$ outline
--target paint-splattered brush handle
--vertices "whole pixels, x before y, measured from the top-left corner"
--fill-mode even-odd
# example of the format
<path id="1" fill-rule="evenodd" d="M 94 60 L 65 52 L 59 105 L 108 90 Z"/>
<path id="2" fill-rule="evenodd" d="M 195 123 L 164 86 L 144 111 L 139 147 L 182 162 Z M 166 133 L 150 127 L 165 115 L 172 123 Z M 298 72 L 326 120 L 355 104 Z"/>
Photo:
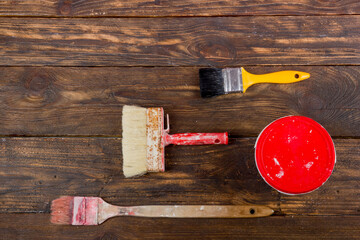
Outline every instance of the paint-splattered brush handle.
<path id="1" fill-rule="evenodd" d="M 191 133 L 171 134 L 173 135 L 167 134 L 165 136 L 165 145 L 173 144 L 176 145 L 197 145 L 218 144 L 228 144 L 228 133 L 226 132 L 224 133 Z"/>
<path id="2" fill-rule="evenodd" d="M 64 196 L 52 201 L 51 212 L 51 222 L 55 224 L 76 225 L 98 225 L 110 218 L 118 216 L 156 217 L 179 218 L 249 218 L 269 216 L 273 214 L 273 210 L 270 208 L 265 206 L 247 205 L 157 205 L 135 206 L 128 206 L 130 207 L 112 205 L 98 197 Z"/>
<path id="3" fill-rule="evenodd" d="M 99 217 L 104 221 L 110 217 L 117 216 L 127 216 L 150 217 L 182 218 L 249 218 L 270 216 L 274 212 L 271 208 L 264 206 L 233 205 L 151 205 L 147 206 L 143 206 L 125 207 L 113 206 L 112 213 L 111 215 L 108 208 L 107 215 L 104 211 L 99 213 Z"/>

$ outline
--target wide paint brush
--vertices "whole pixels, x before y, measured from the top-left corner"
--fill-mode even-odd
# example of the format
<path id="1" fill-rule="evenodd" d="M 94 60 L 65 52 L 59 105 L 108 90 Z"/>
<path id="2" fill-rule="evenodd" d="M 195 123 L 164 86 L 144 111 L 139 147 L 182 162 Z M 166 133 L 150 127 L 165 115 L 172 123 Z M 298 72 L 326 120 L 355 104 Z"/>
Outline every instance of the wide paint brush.
<path id="1" fill-rule="evenodd" d="M 123 106 L 122 119 L 123 137 L 122 141 L 123 163 L 123 172 L 125 177 L 139 176 L 148 172 L 165 172 L 165 167 L 164 156 L 165 146 L 170 144 L 181 145 L 193 145 L 216 144 L 228 144 L 228 135 L 226 132 L 222 133 L 186 133 L 169 135 L 169 118 L 167 114 L 167 129 L 164 129 L 164 113 L 163 108 L 159 107 L 155 108 L 144 108 L 136 106 Z"/>
<path id="2" fill-rule="evenodd" d="M 199 69 L 200 87 L 201 97 L 206 98 L 236 92 L 240 92 L 245 93 L 248 87 L 254 84 L 261 83 L 292 83 L 304 80 L 310 77 L 309 73 L 297 71 L 283 71 L 265 74 L 257 75 L 249 73 L 245 69 L 241 67 L 242 68 L 205 68 Z"/>
<path id="3" fill-rule="evenodd" d="M 154 217 L 177 218 L 249 218 L 270 216 L 274 211 L 268 207 L 264 206 L 248 205 L 160 205 L 132 206 L 128 207 L 111 205 L 98 197 L 80 197 L 64 196 L 52 201 L 51 210 L 51 222 L 55 224 L 68 225 L 99 225 L 111 217 L 120 216 Z"/>

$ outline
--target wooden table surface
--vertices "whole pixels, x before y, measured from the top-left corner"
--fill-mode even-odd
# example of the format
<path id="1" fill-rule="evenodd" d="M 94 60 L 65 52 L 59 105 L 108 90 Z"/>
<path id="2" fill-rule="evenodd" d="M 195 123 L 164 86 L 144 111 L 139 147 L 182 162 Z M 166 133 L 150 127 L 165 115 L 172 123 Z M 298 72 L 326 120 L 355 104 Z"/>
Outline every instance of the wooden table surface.
<path id="1" fill-rule="evenodd" d="M 360 239 L 360 7 L 359 0 L 238 1 L 230 0 L 133 0 L 80 0 L 14 1 L 6 0 L 0 2 L 0 239 L 252 239 Z M 303 115 L 314 119 L 326 128 L 334 139 L 337 155 L 335 170 L 326 184 L 312 193 L 294 196 L 281 194 L 269 187 L 258 174 L 254 161 L 254 143 L 261 130 L 272 121 L 285 115 Z M 166 172 L 148 174 L 139 178 L 125 179 L 122 173 L 121 132 L 121 111 L 124 104 L 134 104 L 146 107 L 162 106 L 170 116 L 172 133 L 187 132 L 213 132 L 228 131 L 230 135 L 229 146 L 170 146 L 166 148 Z M 112 219 L 97 227 L 56 226 L 49 223 L 50 201 L 62 195 L 99 196 L 111 203 L 119 205 L 162 204 L 256 204 L 269 206 L 276 211 L 272 217 L 251 219 L 157 219 L 125 217 Z M 254 85 L 244 94 L 233 94 L 210 99 L 200 99 L 198 68 L 207 67 L 244 67 L 250 72 L 258 74 L 281 70 L 299 70 L 311 73 L 311 78 L 299 83 L 284 85 L 268 84 Z"/>

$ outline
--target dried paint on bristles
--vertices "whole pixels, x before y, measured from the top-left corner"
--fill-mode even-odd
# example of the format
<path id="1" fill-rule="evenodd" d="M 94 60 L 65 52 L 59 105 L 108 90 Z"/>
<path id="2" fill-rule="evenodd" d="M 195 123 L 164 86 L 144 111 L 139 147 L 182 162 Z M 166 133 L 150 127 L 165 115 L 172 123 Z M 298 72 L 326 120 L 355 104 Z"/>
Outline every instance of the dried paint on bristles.
<path id="1" fill-rule="evenodd" d="M 98 225 L 98 208 L 99 203 L 103 203 L 102 199 L 98 197 L 78 197 L 64 196 L 52 201 L 51 212 L 51 222 L 55 224 L 78 225 Z"/>
<path id="2" fill-rule="evenodd" d="M 56 224 L 66 225 L 70 225 L 72 222 L 73 215 L 74 197 L 68 196 L 64 196 L 59 198 L 52 201 L 51 208 L 51 223 Z"/>

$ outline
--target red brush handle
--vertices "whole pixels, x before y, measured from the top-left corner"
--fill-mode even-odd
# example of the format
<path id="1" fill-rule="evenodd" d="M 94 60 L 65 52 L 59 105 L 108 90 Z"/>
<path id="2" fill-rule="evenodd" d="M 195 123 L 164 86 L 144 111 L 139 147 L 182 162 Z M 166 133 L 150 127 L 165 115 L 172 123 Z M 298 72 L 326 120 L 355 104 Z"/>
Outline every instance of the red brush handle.
<path id="1" fill-rule="evenodd" d="M 165 145 L 173 144 L 176 145 L 197 145 L 218 144 L 228 144 L 228 133 L 226 132 L 224 133 L 189 133 L 175 134 L 171 135 L 167 134 L 165 136 Z"/>

